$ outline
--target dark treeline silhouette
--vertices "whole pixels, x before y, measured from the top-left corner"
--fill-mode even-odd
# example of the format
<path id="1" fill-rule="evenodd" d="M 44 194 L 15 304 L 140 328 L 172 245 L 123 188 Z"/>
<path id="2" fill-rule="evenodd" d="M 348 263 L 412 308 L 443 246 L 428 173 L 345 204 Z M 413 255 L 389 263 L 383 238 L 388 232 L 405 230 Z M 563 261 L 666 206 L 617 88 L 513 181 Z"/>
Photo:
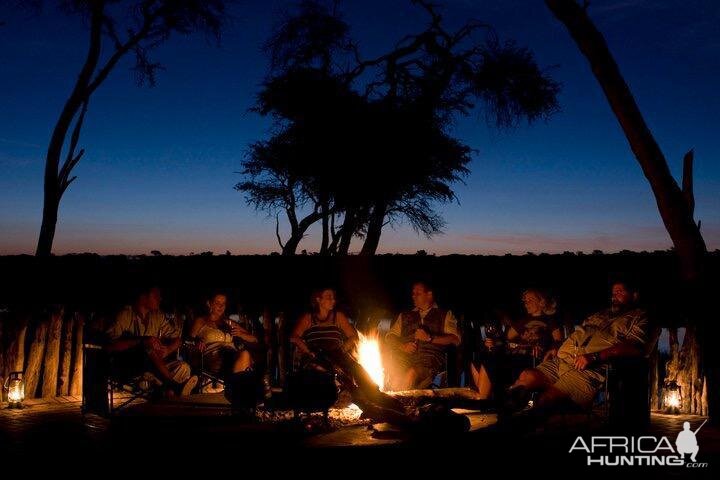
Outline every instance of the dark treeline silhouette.
<path id="1" fill-rule="evenodd" d="M 314 288 L 330 286 L 338 289 L 342 308 L 363 327 L 368 317 L 389 318 L 411 305 L 409 293 L 412 282 L 421 279 L 434 282 L 439 302 L 468 320 L 488 320 L 499 310 L 514 312 L 521 307 L 520 292 L 527 287 L 548 288 L 558 299 L 562 311 L 572 322 L 579 322 L 589 313 L 607 305 L 609 282 L 616 277 L 630 278 L 640 285 L 643 301 L 651 310 L 656 323 L 666 326 L 685 325 L 685 309 L 678 291 L 680 283 L 677 260 L 672 251 L 649 254 L 632 253 L 601 255 L 467 256 L 393 255 L 332 257 L 310 256 L 151 256 L 143 257 L 71 255 L 41 259 L 29 256 L 0 256 L 0 303 L 13 311 L 36 311 L 52 304 L 62 304 L 70 308 L 109 314 L 130 301 L 138 286 L 154 284 L 164 288 L 165 308 L 199 308 L 212 292 L 223 291 L 230 295 L 233 309 L 239 304 L 245 312 L 255 315 L 268 308 L 274 315 L 283 311 L 291 322 L 309 305 L 309 296 Z M 720 255 L 709 256 L 716 284 L 720 268 Z"/>
<path id="2" fill-rule="evenodd" d="M 139 85 L 147 83 L 151 86 L 155 85 L 156 73 L 163 66 L 150 58 L 150 52 L 173 35 L 187 35 L 197 31 L 219 37 L 222 27 L 226 20 L 225 5 L 230 1 L 214 0 L 140 0 L 121 1 L 99 0 L 68 0 L 48 1 L 38 0 L 31 2 L 17 2 L 23 6 L 35 9 L 50 3 L 63 13 L 80 17 L 86 24 L 88 31 L 87 53 L 71 91 L 53 128 L 45 159 L 43 215 L 36 251 L 37 256 L 50 256 L 57 224 L 60 201 L 65 191 L 77 177 L 71 174 L 86 150 L 78 148 L 81 131 L 91 96 L 105 81 L 121 59 L 128 55 L 135 55 L 134 71 Z M 64 149 L 66 158 L 61 163 Z"/>
<path id="3" fill-rule="evenodd" d="M 416 0 L 411 2 L 428 13 L 429 23 L 422 31 L 405 36 L 384 54 L 364 60 L 346 22 L 342 19 L 335 2 L 331 8 L 320 1 L 306 0 L 300 3 L 296 12 L 281 22 L 265 46 L 271 60 L 271 70 L 258 96 L 255 111 L 276 121 L 272 137 L 252 144 L 243 165 L 244 180 L 235 185 L 250 205 L 277 218 L 277 238 L 284 255 L 293 255 L 311 225 L 322 221 L 320 254 L 347 254 L 353 237 L 364 238 L 360 253 L 369 256 L 377 251 L 383 227 L 396 222 L 408 222 L 415 231 L 429 237 L 442 231 L 445 222 L 433 208 L 434 204 L 456 200 L 452 185 L 467 175 L 472 149 L 449 132 L 453 119 L 471 113 L 479 103 L 484 106 L 488 119 L 500 127 L 511 126 L 524 119 L 546 118 L 556 110 L 559 86 L 539 68 L 529 50 L 498 39 L 492 29 L 480 21 L 470 21 L 454 31 L 446 28 L 438 6 Z M 279 214 L 286 215 L 290 233 L 283 243 L 279 229 Z"/>

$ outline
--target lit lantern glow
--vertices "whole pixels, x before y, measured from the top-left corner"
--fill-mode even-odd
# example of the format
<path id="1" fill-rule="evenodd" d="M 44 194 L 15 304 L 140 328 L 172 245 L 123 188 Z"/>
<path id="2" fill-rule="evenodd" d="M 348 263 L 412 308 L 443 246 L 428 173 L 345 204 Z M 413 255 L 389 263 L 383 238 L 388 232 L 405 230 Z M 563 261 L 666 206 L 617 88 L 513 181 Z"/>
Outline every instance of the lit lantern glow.
<path id="1" fill-rule="evenodd" d="M 372 336 L 367 336 L 359 332 L 359 342 L 357 347 L 358 361 L 363 368 L 367 371 L 371 379 L 379 386 L 381 391 L 384 391 L 384 372 L 378 339 L 376 335 Z"/>
<path id="2" fill-rule="evenodd" d="M 664 387 L 663 398 L 663 404 L 664 410 L 668 413 L 679 413 L 682 403 L 681 387 L 674 381 L 667 382 Z"/>
<path id="3" fill-rule="evenodd" d="M 4 387 L 7 391 L 8 405 L 11 408 L 22 408 L 22 403 L 25 398 L 25 386 L 22 372 L 11 372 L 6 381 Z"/>

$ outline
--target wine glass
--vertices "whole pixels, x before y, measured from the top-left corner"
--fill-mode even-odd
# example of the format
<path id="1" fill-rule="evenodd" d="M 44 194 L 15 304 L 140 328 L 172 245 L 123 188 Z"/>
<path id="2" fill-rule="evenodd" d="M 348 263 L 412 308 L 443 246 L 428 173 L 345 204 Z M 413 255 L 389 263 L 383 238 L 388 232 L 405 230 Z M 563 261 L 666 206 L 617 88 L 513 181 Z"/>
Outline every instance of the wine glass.
<path id="1" fill-rule="evenodd" d="M 492 322 L 485 326 L 485 331 L 486 339 L 489 339 L 493 341 L 493 345 L 500 338 L 503 332 L 499 324 Z M 491 351 L 495 348 L 493 347 L 488 347 L 488 350 Z"/>

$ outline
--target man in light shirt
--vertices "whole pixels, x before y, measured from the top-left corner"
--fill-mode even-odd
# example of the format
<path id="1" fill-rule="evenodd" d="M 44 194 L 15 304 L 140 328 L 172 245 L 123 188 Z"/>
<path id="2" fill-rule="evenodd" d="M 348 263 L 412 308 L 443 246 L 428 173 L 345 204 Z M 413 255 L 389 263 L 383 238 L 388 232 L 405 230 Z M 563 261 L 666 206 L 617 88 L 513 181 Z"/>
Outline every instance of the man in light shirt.
<path id="1" fill-rule="evenodd" d="M 592 402 L 604 379 L 601 365 L 614 359 L 640 357 L 644 354 L 648 338 L 648 321 L 646 312 L 637 305 L 638 291 L 626 281 L 617 281 L 612 284 L 611 299 L 611 307 L 589 316 L 561 345 L 555 358 L 543 362 L 536 368 L 523 371 L 511 389 L 512 398 L 522 399 L 527 391 L 541 391 L 536 407 L 543 411 L 569 401 L 587 408 Z M 524 402 L 519 401 L 517 406 Z"/>
<path id="2" fill-rule="evenodd" d="M 133 305 L 128 305 L 119 312 L 114 323 L 106 332 L 110 340 L 107 350 L 115 357 L 115 362 L 120 375 L 129 378 L 139 376 L 146 372 L 151 373 L 160 380 L 168 395 L 188 395 L 198 382 L 197 376 L 192 376 L 190 367 L 186 362 L 177 360 L 176 355 L 180 342 L 180 334 L 160 310 L 161 294 L 159 288 L 153 287 L 141 291 Z"/>
<path id="3" fill-rule="evenodd" d="M 436 304 L 432 287 L 426 282 L 415 282 L 412 287 L 413 310 L 401 313 L 386 336 L 386 340 L 392 350 L 398 373 L 394 388 L 400 390 L 405 390 L 425 387 L 425 384 L 441 371 L 445 363 L 446 350 L 452 345 L 456 346 L 460 344 L 461 339 L 457 326 L 457 322 L 451 311 L 442 309 Z"/>

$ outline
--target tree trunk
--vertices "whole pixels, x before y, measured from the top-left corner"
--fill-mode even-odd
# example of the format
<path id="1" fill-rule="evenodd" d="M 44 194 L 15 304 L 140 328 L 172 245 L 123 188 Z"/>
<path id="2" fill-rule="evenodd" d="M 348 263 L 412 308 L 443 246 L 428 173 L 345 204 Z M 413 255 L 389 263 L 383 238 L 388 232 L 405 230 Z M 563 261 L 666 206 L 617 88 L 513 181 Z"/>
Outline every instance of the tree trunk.
<path id="1" fill-rule="evenodd" d="M 41 227 L 36 250 L 36 256 L 50 256 L 54 239 L 57 221 L 59 205 L 59 200 L 57 190 L 57 173 L 52 177 L 52 169 L 57 170 L 57 166 L 59 162 L 59 155 L 57 160 L 53 160 L 48 156 L 46 160 L 46 169 L 44 193 L 43 212 Z"/>
<path id="2" fill-rule="evenodd" d="M 685 156 L 683 168 L 683 186 L 682 191 L 672 176 L 665 157 L 647 125 L 603 37 L 587 15 L 585 10 L 574 0 L 546 0 L 546 4 L 552 12 L 567 28 L 582 53 L 590 63 L 591 68 L 607 99 L 654 194 L 660 215 L 672 241 L 679 261 L 684 296 L 682 300 L 687 307 L 690 323 L 698 327 L 698 337 L 704 343 L 698 347 L 702 358 L 708 384 L 708 409 L 712 414 L 715 408 L 720 409 L 720 368 L 718 355 L 709 354 L 714 347 L 708 344 L 716 339 L 720 333 L 718 322 L 710 321 L 713 316 L 704 276 L 704 266 L 707 250 L 698 225 L 693 218 L 694 203 L 692 187 L 692 150 Z M 720 415 L 713 415 L 713 423 L 720 421 Z"/>
<path id="3" fill-rule="evenodd" d="M 36 251 L 36 256 L 50 256 L 52 248 L 57 222 L 59 205 L 63 189 L 59 175 L 60 159 L 67 135 L 73 120 L 81 110 L 89 95 L 88 88 L 93 74 L 97 66 L 101 51 L 102 29 L 104 2 L 98 1 L 93 4 L 91 22 L 89 46 L 87 56 L 73 89 L 63 108 L 53 131 L 46 155 L 44 178 L 43 216 Z"/>
<path id="4" fill-rule="evenodd" d="M 687 281 L 697 280 L 702 273 L 706 248 L 705 243 L 693 218 L 691 207 L 672 176 L 666 160 L 660 148 L 646 124 L 633 96 L 608 48 L 604 38 L 591 21 L 583 8 L 579 6 L 575 0 L 546 0 L 547 5 L 553 13 L 567 28 L 579 48 L 590 64 L 593 72 L 626 136 L 632 150 L 653 190 L 661 217 L 677 251 L 683 277 Z"/>
<path id="5" fill-rule="evenodd" d="M 320 249 L 319 253 L 322 255 L 327 255 L 329 246 L 329 210 L 327 201 L 323 201 L 321 208 L 322 222 L 322 237 Z"/>
<path id="6" fill-rule="evenodd" d="M 318 210 L 309 214 L 295 225 L 291 219 L 291 235 L 285 244 L 282 250 L 282 255 L 290 256 L 291 255 L 295 255 L 297 248 L 300 242 L 304 237 L 309 227 L 314 223 L 321 219 L 322 214 Z M 290 213 L 287 214 L 290 218 Z"/>
<path id="7" fill-rule="evenodd" d="M 387 208 L 385 204 L 379 201 L 374 207 L 369 219 L 365 241 L 360 253 L 362 255 L 374 255 L 378 247 L 385 219 L 386 209 Z"/>
<path id="8" fill-rule="evenodd" d="M 296 254 L 297 247 L 302 239 L 302 235 L 297 234 L 293 234 L 285 243 L 282 249 L 282 255 L 287 256 L 291 256 Z"/>
<path id="9" fill-rule="evenodd" d="M 58 375 L 60 355 L 60 349 L 62 329 L 62 319 L 64 314 L 64 310 L 61 306 L 59 309 L 52 312 L 47 337 L 42 378 L 43 378 L 41 393 L 41 398 L 54 397 L 57 393 Z"/>
<path id="10" fill-rule="evenodd" d="M 27 366 L 25 370 L 25 380 L 26 396 L 29 398 L 34 398 L 37 392 L 41 371 L 43 356 L 46 344 L 48 329 L 48 320 L 43 320 L 35 329 L 33 340 L 29 350 L 27 361 Z"/>
<path id="11" fill-rule="evenodd" d="M 73 334 L 73 316 L 65 319 L 63 327 L 62 346 L 62 353 L 59 379 L 58 384 L 58 395 L 63 396 L 69 395 L 71 362 L 72 360 Z"/>
<path id="12" fill-rule="evenodd" d="M 83 370 L 83 345 L 84 315 L 78 312 L 73 320 L 74 338 L 74 349 L 75 351 L 71 378 L 70 383 L 69 394 L 74 396 L 82 394 Z"/>
<path id="13" fill-rule="evenodd" d="M 339 236 L 339 242 L 337 251 L 338 255 L 346 255 L 348 254 L 352 239 L 357 228 L 357 212 L 350 210 L 345 212 L 343 223 L 340 229 Z"/>

